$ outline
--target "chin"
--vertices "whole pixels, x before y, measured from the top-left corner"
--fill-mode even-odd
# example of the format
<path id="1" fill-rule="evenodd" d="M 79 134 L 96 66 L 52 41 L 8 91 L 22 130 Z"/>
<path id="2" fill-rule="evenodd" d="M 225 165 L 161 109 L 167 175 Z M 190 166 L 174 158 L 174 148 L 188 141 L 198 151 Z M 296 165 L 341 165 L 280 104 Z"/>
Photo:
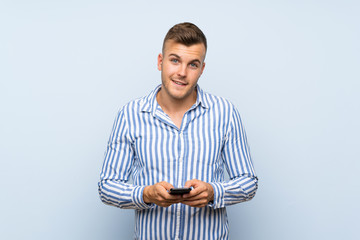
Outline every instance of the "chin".
<path id="1" fill-rule="evenodd" d="M 186 98 L 185 95 L 173 94 L 172 93 L 171 97 L 176 100 L 182 100 Z"/>
<path id="2" fill-rule="evenodd" d="M 177 91 L 179 90 L 172 91 L 172 96 L 175 98 L 180 99 L 184 99 L 191 96 L 192 95 L 192 91 L 187 90 L 189 89 L 184 89 L 181 91 Z"/>

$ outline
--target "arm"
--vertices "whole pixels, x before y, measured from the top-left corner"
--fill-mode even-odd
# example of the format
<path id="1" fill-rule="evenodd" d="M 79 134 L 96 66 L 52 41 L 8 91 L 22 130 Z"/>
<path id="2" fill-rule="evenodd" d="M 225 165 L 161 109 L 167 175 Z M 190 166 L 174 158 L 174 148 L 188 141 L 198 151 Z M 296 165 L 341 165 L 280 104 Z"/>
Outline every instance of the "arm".
<path id="1" fill-rule="evenodd" d="M 251 158 L 245 132 L 242 125 L 238 111 L 233 107 L 232 115 L 229 127 L 226 136 L 226 140 L 222 152 L 222 157 L 230 177 L 230 180 L 226 182 L 212 182 L 208 183 L 195 179 L 186 182 L 185 187 L 193 187 L 194 189 L 188 194 L 183 195 L 182 203 L 195 207 L 203 207 L 207 205 L 214 208 L 221 208 L 230 205 L 250 200 L 254 197 L 257 189 L 257 180 Z"/>
<path id="2" fill-rule="evenodd" d="M 242 124 L 240 116 L 236 108 L 234 106 L 233 109 L 232 116 L 229 128 L 226 135 L 226 140 L 223 147 L 222 156 L 224 162 L 230 177 L 230 180 L 226 182 L 216 182 L 210 183 L 214 189 L 214 198 L 213 207 L 216 208 L 222 207 L 250 200 L 254 197 L 257 190 L 258 184 L 257 186 L 258 181 L 251 158 L 250 152 L 245 131 Z"/>
<path id="3" fill-rule="evenodd" d="M 241 177 L 236 177 L 227 182 L 219 183 L 221 182 L 215 183 L 216 182 L 210 183 L 213 187 L 214 191 L 214 200 L 211 206 L 215 208 L 220 208 L 242 202 L 249 201 L 254 197 L 257 190 L 257 181 L 258 183 L 257 177 L 253 176 L 239 176 Z"/>
<path id="4" fill-rule="evenodd" d="M 124 115 L 123 108 L 119 113 L 115 121 L 109 140 L 101 173 L 98 187 L 100 198 L 105 204 L 107 204 L 122 208 L 141 209 L 151 208 L 152 204 L 146 204 L 143 199 L 143 191 L 146 186 L 137 186 L 127 183 L 132 169 L 135 157 L 135 153 L 134 153 L 129 135 L 126 119 Z"/>

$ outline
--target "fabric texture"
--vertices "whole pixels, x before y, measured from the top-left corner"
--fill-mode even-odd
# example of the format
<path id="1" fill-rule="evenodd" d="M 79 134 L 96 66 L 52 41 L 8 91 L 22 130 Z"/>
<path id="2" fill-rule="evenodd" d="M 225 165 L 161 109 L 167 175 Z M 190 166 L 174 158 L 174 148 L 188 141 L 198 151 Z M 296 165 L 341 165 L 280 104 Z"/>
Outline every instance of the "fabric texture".
<path id="1" fill-rule="evenodd" d="M 161 84 L 148 95 L 127 104 L 119 111 L 110 136 L 100 177 L 99 186 L 100 199 L 107 204 L 126 209 L 135 209 L 135 239 L 228 239 L 228 224 L 226 206 L 250 200 L 254 197 L 257 189 L 257 179 L 251 158 L 246 136 L 239 113 L 235 107 L 227 100 L 205 92 L 197 85 L 197 101 L 184 115 L 180 129 L 173 123 L 167 114 L 163 112 L 156 100 L 156 95 L 161 87 Z M 183 187 L 186 181 L 196 179 L 210 183 L 214 190 L 214 201 L 202 208 L 195 208 L 179 203 L 166 208 L 160 207 L 154 204 L 148 204 L 143 201 L 143 189 L 147 186 L 163 181 L 169 182 L 176 187 Z M 229 179 L 225 180 L 225 171 L 228 172 Z M 132 175 L 132 183 L 128 182 Z"/>

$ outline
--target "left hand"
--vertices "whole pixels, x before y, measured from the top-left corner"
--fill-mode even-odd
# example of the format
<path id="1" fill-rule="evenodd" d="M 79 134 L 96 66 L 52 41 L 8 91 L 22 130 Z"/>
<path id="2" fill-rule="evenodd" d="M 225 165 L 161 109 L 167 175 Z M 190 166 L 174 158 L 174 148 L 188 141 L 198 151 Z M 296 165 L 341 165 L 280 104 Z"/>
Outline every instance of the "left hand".
<path id="1" fill-rule="evenodd" d="M 190 193 L 182 195 L 182 198 L 181 203 L 188 205 L 192 207 L 198 207 L 200 208 L 206 206 L 210 201 L 214 200 L 214 192 L 213 188 L 209 183 L 205 182 L 195 179 L 186 182 L 184 187 L 193 187 L 193 188 L 190 192 Z"/>

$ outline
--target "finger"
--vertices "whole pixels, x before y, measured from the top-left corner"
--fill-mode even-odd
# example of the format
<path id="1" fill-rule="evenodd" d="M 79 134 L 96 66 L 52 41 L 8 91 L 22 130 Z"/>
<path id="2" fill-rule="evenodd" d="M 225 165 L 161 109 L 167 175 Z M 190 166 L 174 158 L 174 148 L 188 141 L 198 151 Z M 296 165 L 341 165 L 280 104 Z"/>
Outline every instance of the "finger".
<path id="1" fill-rule="evenodd" d="M 173 195 L 168 193 L 170 192 L 165 191 L 163 192 L 162 192 L 161 196 L 163 200 L 168 202 L 175 203 L 179 202 L 182 198 L 182 196 L 180 195 Z"/>
<path id="2" fill-rule="evenodd" d="M 171 203 L 179 203 L 182 198 L 182 196 L 180 195 L 173 195 L 169 193 L 169 190 L 174 187 L 173 186 L 172 184 L 165 182 L 161 182 L 158 184 L 160 184 L 162 188 L 161 192 L 159 192 L 159 194 L 162 198 L 162 200 Z"/>
<path id="3" fill-rule="evenodd" d="M 186 182 L 184 187 L 191 187 L 195 188 L 198 184 L 199 180 L 195 179 L 191 179 L 193 180 L 189 180 Z"/>
<path id="4" fill-rule="evenodd" d="M 177 199 L 169 195 L 168 190 L 167 192 L 166 187 L 173 186 L 170 184 L 165 182 L 161 182 L 152 186 L 152 196 L 151 198 L 157 202 L 165 202 L 172 203 L 178 201 Z"/>
<path id="5" fill-rule="evenodd" d="M 158 191 L 159 195 L 164 198 L 166 199 L 169 198 L 171 199 L 169 192 L 170 189 L 173 188 L 173 185 L 169 183 L 164 181 L 165 182 L 159 182 L 157 185 L 159 186 Z"/>
<path id="6" fill-rule="evenodd" d="M 167 192 L 165 196 L 165 200 L 172 201 L 177 201 L 182 199 L 182 196 L 180 195 L 174 195 Z"/>
<path id="7" fill-rule="evenodd" d="M 194 201 L 203 199 L 207 199 L 208 195 L 206 193 L 202 192 L 201 193 L 194 195 L 184 196 L 183 194 L 183 200 L 190 201 Z"/>
<path id="8" fill-rule="evenodd" d="M 202 199 L 201 200 L 191 201 L 186 201 L 188 200 L 182 201 L 180 202 L 184 204 L 187 205 L 188 205 L 192 207 L 203 207 L 207 205 L 209 203 L 206 200 Z"/>
<path id="9" fill-rule="evenodd" d="M 200 199 L 198 200 L 194 200 L 190 201 L 186 200 L 184 201 L 180 201 L 184 204 L 185 204 L 193 206 L 198 206 L 203 205 L 203 206 L 208 204 L 208 201 L 205 199 Z"/>
<path id="10" fill-rule="evenodd" d="M 167 191 L 171 189 L 172 188 L 173 188 L 175 187 L 171 184 L 167 182 L 163 181 L 164 182 L 160 182 L 159 184 L 164 187 Z"/>
<path id="11" fill-rule="evenodd" d="M 206 187 L 201 185 L 200 185 L 198 186 L 197 186 L 191 190 L 188 194 L 184 194 L 183 197 L 184 198 L 190 198 L 198 195 L 201 194 L 206 191 Z"/>

